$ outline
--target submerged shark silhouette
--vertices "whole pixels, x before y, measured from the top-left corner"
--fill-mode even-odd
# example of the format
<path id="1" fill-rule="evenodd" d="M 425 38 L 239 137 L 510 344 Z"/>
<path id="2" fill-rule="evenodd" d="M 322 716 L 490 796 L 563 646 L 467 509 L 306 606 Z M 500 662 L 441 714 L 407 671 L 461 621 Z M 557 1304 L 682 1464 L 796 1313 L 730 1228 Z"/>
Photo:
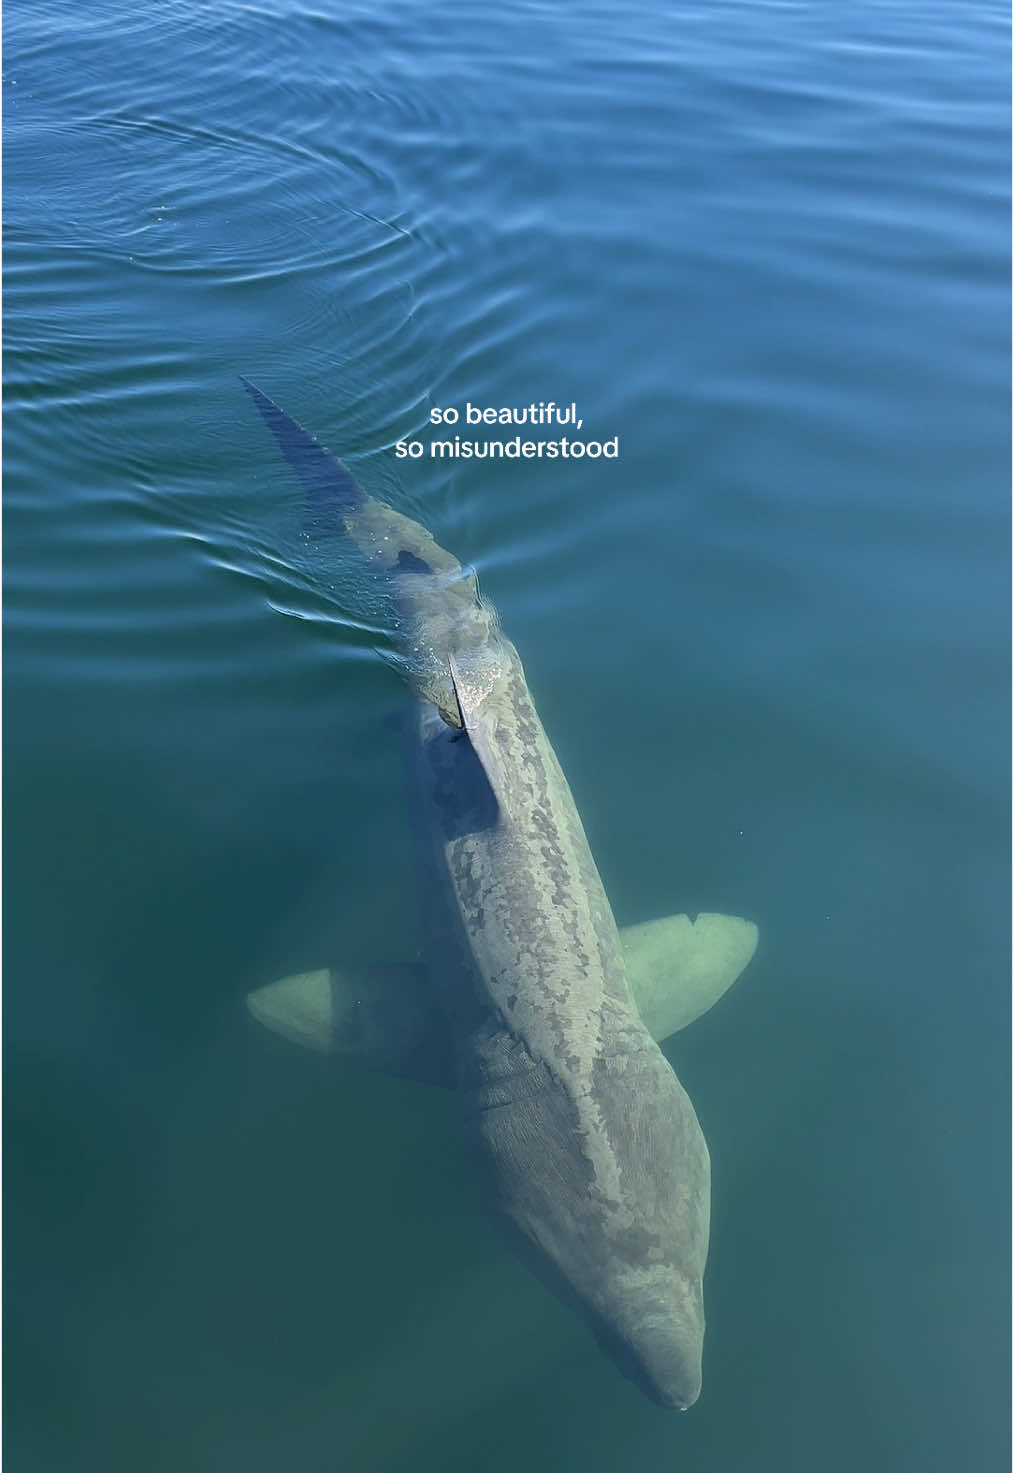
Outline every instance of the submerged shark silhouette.
<path id="1" fill-rule="evenodd" d="M 435 895 L 424 962 L 371 968 L 325 967 L 258 988 L 247 997 L 252 1015 L 273 1030 L 310 1047 L 357 1056 L 370 1066 L 457 1088 L 503 1212 L 585 1315 L 620 1368 L 661 1405 L 686 1410 L 699 1396 L 704 1325 L 702 1282 L 709 1237 L 710 1169 L 707 1147 L 691 1102 L 657 1043 L 711 1007 L 743 970 L 756 948 L 757 928 L 738 917 L 677 915 L 618 930 L 564 774 L 539 720 L 518 655 L 468 572 L 422 526 L 367 495 L 340 461 L 245 378 L 243 383 L 304 487 L 312 515 L 336 523 L 389 584 L 398 608 L 397 646 L 400 664 L 416 696 L 415 779 L 429 837 L 428 862 Z"/>

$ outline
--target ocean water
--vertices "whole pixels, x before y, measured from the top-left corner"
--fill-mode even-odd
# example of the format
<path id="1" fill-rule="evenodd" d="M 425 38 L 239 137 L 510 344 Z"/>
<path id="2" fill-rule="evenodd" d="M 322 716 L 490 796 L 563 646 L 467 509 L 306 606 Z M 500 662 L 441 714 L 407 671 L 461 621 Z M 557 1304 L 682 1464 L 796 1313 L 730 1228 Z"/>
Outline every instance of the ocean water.
<path id="1" fill-rule="evenodd" d="M 1009 856 L 1009 20 L 1000 4 L 902 0 L 472 4 L 251 3 L 37 4 L 9 7 L 5 32 L 5 840 L 6 1452 L 11 1473 L 275 1473 L 692 1469 L 699 1473 L 925 1473 L 1009 1467 Z M 258 1029 L 242 1004 L 249 988 L 324 961 L 411 958 L 420 931 L 398 730 L 405 692 L 382 659 L 384 611 L 347 586 L 341 556 L 307 555 L 296 488 L 237 380 L 246 373 L 478 573 L 521 654 L 621 923 L 701 908 L 750 916 L 761 928 L 757 958 L 715 1009 L 667 1046 L 709 1138 L 714 1178 L 703 1395 L 685 1417 L 658 1410 L 616 1372 L 578 1323 L 515 1258 L 487 1217 L 452 1096 L 312 1056 Z M 615 460 L 398 460 L 397 442 L 428 439 L 433 408 L 576 402 L 586 439 L 619 438 Z"/>

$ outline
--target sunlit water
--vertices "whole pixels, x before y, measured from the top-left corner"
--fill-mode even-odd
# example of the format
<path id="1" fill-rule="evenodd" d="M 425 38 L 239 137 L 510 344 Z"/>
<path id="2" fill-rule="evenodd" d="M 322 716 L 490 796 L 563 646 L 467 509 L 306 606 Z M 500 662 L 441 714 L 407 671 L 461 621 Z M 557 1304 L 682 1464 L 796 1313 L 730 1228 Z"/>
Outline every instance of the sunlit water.
<path id="1" fill-rule="evenodd" d="M 425 6 L 28 4 L 8 11 L 5 40 L 7 1458 L 17 1471 L 656 1470 L 947 1472 L 1007 1465 L 1007 650 L 1008 285 L 1007 13 L 994 3 L 602 5 Z M 522 656 L 622 924 L 677 910 L 728 910 L 759 922 L 759 956 L 721 1005 L 668 1046 L 710 1141 L 715 1183 L 704 1394 L 684 1418 L 657 1410 L 619 1376 L 577 1321 L 516 1260 L 488 1219 L 451 1096 L 339 1067 L 259 1031 L 242 1006 L 248 988 L 307 965 L 414 955 L 419 930 L 398 718 L 405 695 L 380 658 L 387 615 L 301 534 L 299 493 L 238 383 L 245 372 L 478 573 Z M 616 462 L 396 462 L 395 442 L 426 436 L 433 407 L 576 401 L 588 437 L 620 436 Z"/>

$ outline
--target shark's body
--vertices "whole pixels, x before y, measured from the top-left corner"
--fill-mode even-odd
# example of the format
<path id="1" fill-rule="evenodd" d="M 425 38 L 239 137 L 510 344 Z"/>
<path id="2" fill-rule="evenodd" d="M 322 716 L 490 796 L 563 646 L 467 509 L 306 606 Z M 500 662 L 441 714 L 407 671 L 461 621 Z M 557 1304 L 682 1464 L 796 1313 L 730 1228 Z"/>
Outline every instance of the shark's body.
<path id="1" fill-rule="evenodd" d="M 690 1100 L 642 1021 L 628 989 L 619 934 L 566 781 L 539 720 L 515 650 L 501 635 L 493 657 L 495 672 L 481 689 L 458 687 L 467 738 L 456 738 L 430 707 L 420 717 L 423 763 L 437 846 L 476 1004 L 454 1032 L 459 1080 L 505 1210 L 569 1285 L 609 1343 L 661 1402 L 685 1408 L 699 1395 L 703 1332 L 702 1279 L 707 1251 L 710 1195 L 708 1151 Z"/>
<path id="2" fill-rule="evenodd" d="M 366 496 L 334 458 L 251 386 L 259 408 L 311 493 L 330 477 L 342 495 L 336 513 L 362 552 L 391 580 L 399 612 L 399 652 L 417 696 L 418 779 L 441 903 L 424 969 L 436 996 L 421 998 L 422 976 L 404 968 L 386 997 L 419 1013 L 413 1039 L 400 1038 L 392 1027 L 388 1063 L 426 1048 L 426 1039 L 443 1029 L 439 1074 L 453 1073 L 502 1207 L 592 1321 L 603 1343 L 649 1394 L 666 1406 L 686 1408 L 699 1396 L 704 1322 L 701 1286 L 708 1246 L 710 1187 L 708 1151 L 692 1105 L 644 1020 L 630 984 L 626 969 L 632 946 L 621 939 L 566 780 L 539 719 L 516 651 L 478 594 L 474 579 L 417 524 Z M 341 1048 L 333 980 L 341 974 L 322 972 L 260 990 L 251 1003 L 262 1020 L 305 1040 Z M 726 957 L 727 986 L 751 955 L 756 933 L 746 923 L 733 921 L 735 962 Z M 383 1056 L 384 1022 L 374 1031 Z"/>

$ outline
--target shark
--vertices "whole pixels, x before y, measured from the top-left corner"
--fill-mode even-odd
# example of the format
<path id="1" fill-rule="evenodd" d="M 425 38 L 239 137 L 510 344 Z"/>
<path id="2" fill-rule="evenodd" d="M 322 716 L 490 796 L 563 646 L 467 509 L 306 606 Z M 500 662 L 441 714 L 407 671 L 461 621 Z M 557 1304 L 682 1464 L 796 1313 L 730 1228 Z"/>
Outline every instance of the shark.
<path id="1" fill-rule="evenodd" d="M 280 979 L 249 992 L 247 1006 L 257 1021 L 294 1042 L 457 1092 L 495 1205 L 540 1274 L 579 1312 L 619 1369 L 662 1407 L 687 1410 L 700 1396 L 704 1334 L 703 1282 L 709 1242 L 711 1164 L 693 1104 L 659 1044 L 709 1009 L 742 972 L 756 951 L 757 927 L 736 916 L 673 914 L 618 928 L 564 773 L 538 715 L 518 653 L 470 570 L 440 546 L 420 523 L 366 493 L 345 465 L 249 380 L 241 380 L 304 490 L 310 518 L 347 538 L 393 599 L 395 658 L 413 693 L 411 768 L 426 889 L 426 938 L 421 959 L 355 967 L 338 962 Z"/>

